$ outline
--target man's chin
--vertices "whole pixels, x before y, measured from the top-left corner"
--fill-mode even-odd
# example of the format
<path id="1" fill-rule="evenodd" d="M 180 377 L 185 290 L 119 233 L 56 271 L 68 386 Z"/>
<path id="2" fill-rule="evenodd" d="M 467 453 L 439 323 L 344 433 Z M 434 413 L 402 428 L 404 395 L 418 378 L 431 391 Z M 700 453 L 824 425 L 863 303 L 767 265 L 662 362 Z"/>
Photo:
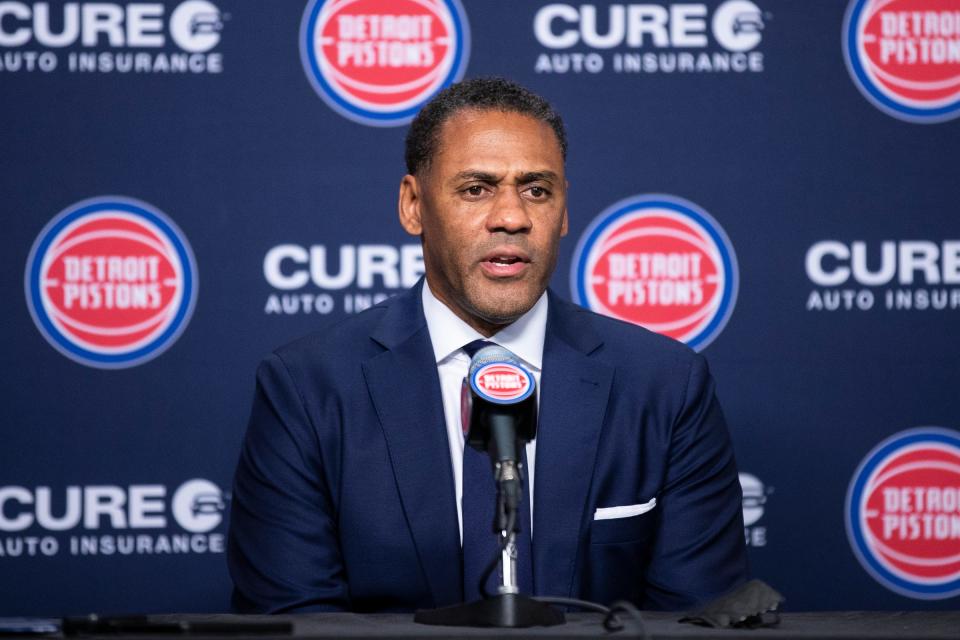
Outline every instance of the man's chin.
<path id="1" fill-rule="evenodd" d="M 526 291 L 522 297 L 505 298 L 500 296 L 492 300 L 487 300 L 472 306 L 471 312 L 478 318 L 489 324 L 494 325 L 506 326 L 517 320 L 530 310 L 541 296 L 542 292 L 534 295 Z"/>

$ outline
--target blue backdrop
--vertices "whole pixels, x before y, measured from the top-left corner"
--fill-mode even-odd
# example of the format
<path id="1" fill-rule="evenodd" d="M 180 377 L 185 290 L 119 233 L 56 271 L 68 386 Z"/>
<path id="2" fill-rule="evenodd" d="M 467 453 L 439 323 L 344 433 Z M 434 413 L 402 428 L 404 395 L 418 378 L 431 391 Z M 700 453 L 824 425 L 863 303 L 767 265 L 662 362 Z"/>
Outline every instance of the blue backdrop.
<path id="1" fill-rule="evenodd" d="M 706 320 L 680 336 L 704 352 L 716 378 L 742 471 L 752 570 L 786 594 L 789 610 L 955 608 L 960 587 L 960 433 L 960 344 L 956 339 L 960 306 L 960 186 L 956 161 L 960 143 L 960 3 L 954 1 L 778 0 L 569 4 L 497 1 L 174 1 L 150 3 L 0 3 L 0 191 L 6 229 L 0 240 L 6 342 L 0 353 L 4 411 L 0 444 L 0 615 L 226 610 L 230 586 L 223 555 L 231 480 L 249 407 L 256 364 L 272 348 L 363 308 L 415 281 L 422 272 L 417 243 L 395 222 L 406 120 L 428 96 L 461 76 L 504 75 L 546 96 L 564 116 L 569 130 L 570 227 L 551 286 L 564 297 L 681 326 L 698 310 Z M 577 283 L 610 258 L 589 236 L 623 200 L 637 213 L 654 194 L 654 245 L 622 245 L 635 254 L 695 255 L 709 273 L 628 276 L 623 282 L 661 292 L 702 285 L 701 298 L 672 303 L 576 296 Z M 915 439 L 873 450 L 901 432 L 922 427 Z M 862 475 L 864 491 L 847 493 Z"/>

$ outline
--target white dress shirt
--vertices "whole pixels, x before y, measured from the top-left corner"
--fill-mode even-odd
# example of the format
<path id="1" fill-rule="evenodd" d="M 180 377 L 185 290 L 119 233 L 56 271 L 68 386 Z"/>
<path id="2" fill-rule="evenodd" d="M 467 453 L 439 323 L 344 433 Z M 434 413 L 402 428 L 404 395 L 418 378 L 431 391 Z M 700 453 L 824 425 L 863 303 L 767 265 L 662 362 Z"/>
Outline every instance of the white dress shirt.
<path id="1" fill-rule="evenodd" d="M 462 501 L 464 436 L 462 432 L 460 407 L 462 379 L 468 374 L 470 358 L 463 350 L 463 346 L 480 339 L 498 344 L 516 355 L 535 378 L 538 403 L 539 398 L 548 302 L 547 293 L 543 294 L 531 309 L 517 320 L 487 339 L 459 318 L 443 303 L 435 297 L 425 280 L 422 292 L 422 302 L 427 325 L 435 356 L 441 386 L 443 406 L 455 487 L 458 522 L 462 544 Z M 525 472 L 530 500 L 529 509 L 531 518 L 530 529 L 532 535 L 534 479 L 536 440 L 526 444 L 527 465 Z"/>

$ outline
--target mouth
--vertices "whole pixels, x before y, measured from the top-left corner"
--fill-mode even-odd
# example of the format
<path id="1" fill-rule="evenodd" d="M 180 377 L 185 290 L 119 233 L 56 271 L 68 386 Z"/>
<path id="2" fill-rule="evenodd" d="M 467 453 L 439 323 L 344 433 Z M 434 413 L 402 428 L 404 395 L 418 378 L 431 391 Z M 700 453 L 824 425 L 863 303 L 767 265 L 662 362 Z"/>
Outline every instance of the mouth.
<path id="1" fill-rule="evenodd" d="M 515 248 L 498 248 L 485 255 L 480 264 L 484 272 L 493 277 L 498 278 L 514 277 L 522 273 L 529 267 L 531 260 L 527 254 Z"/>

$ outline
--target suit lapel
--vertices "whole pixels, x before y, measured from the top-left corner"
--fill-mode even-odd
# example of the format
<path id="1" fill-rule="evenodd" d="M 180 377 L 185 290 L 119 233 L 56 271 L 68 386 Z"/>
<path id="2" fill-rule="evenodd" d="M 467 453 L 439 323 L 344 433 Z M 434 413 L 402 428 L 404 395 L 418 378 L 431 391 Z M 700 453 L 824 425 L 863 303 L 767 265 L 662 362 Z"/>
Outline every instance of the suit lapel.
<path id="1" fill-rule="evenodd" d="M 436 606 L 458 602 L 462 585 L 457 512 L 439 380 L 434 356 L 420 301 L 421 290 L 419 286 L 399 296 L 390 306 L 383 320 L 371 337 L 388 349 L 363 364 L 365 379 L 385 437 L 403 508 L 425 578 Z"/>
<path id="2" fill-rule="evenodd" d="M 544 354 L 534 482 L 534 563 L 536 592 L 545 595 L 570 595 L 574 593 L 573 582 L 583 523 L 588 521 L 585 513 L 599 439 L 613 376 L 613 368 L 588 357 L 602 344 L 590 327 L 582 310 L 551 295 Z"/>

